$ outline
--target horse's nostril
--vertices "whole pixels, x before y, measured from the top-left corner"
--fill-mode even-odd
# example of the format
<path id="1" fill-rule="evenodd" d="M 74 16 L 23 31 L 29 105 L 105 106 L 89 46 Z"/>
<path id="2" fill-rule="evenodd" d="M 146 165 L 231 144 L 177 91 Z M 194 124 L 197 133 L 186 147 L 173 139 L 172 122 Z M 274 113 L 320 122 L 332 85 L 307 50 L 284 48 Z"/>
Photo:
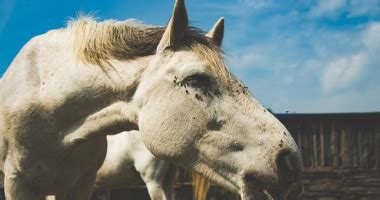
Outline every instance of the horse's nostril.
<path id="1" fill-rule="evenodd" d="M 298 160 L 297 157 L 289 155 L 285 155 L 284 158 L 285 166 L 286 166 L 288 170 L 293 172 L 295 171 L 298 164 Z"/>
<path id="2" fill-rule="evenodd" d="M 287 181 L 295 181 L 300 175 L 302 168 L 300 161 L 301 162 L 300 158 L 296 154 L 286 150 L 279 153 L 276 162 L 277 168 L 279 172 L 280 177 L 281 177 Z"/>

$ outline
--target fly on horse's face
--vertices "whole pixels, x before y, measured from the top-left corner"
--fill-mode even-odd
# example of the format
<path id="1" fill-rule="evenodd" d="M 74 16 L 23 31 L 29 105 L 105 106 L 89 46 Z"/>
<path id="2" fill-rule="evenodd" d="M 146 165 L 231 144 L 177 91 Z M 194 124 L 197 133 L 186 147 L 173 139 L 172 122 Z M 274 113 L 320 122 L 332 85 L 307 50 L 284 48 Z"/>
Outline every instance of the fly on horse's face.
<path id="1" fill-rule="evenodd" d="M 156 54 L 149 64 L 137 89 L 135 99 L 139 102 L 141 109 L 138 116 L 139 120 L 139 130 L 146 146 L 158 157 L 167 159 L 184 166 L 190 166 L 213 181 L 241 194 L 244 199 L 256 198 L 265 199 L 271 196 L 276 199 L 294 199 L 298 197 L 302 190 L 300 179 L 302 164 L 300 153 L 292 137 L 285 127 L 269 112 L 250 95 L 246 87 L 235 77 L 227 71 L 219 51 L 219 46 L 223 37 L 223 18 L 216 24 L 211 32 L 207 35 L 209 39 L 205 41 L 186 35 L 189 30 L 186 11 L 182 0 L 178 0 L 172 17 L 162 39 L 158 46 Z"/>

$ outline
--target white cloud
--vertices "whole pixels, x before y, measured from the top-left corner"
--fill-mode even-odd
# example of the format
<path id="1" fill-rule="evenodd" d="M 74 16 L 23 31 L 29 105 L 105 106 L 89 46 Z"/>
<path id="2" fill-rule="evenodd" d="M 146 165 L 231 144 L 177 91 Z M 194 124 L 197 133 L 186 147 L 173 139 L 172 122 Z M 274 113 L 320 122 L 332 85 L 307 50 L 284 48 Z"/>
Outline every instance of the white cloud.
<path id="1" fill-rule="evenodd" d="M 274 5 L 275 4 L 271 1 L 273 0 L 239 0 L 240 3 L 242 3 L 242 6 L 246 6 L 257 9 L 268 8 Z"/>
<path id="2" fill-rule="evenodd" d="M 377 15 L 380 11 L 380 4 L 378 0 L 320 0 L 315 6 L 311 8 L 309 13 L 309 17 L 313 18 L 328 17 L 336 17 L 341 14 L 343 14 L 349 17 L 370 16 Z"/>
<path id="3" fill-rule="evenodd" d="M 346 0 L 320 0 L 317 5 L 311 9 L 309 14 L 311 18 L 312 17 L 316 17 L 331 16 L 336 14 L 338 10 L 343 8 L 346 4 L 347 3 Z"/>
<path id="4" fill-rule="evenodd" d="M 204 1 L 199 0 L 198 7 L 198 9 L 207 9 L 207 12 L 218 13 L 221 15 L 238 16 L 247 16 L 251 15 L 256 14 L 265 10 L 273 7 L 277 5 L 272 1 L 274 0 L 234 0 L 221 2 L 219 1 Z"/>
<path id="5" fill-rule="evenodd" d="M 15 0 L 2 0 L 4 1 L 0 1 L 0 32 L 2 32 L 2 31 L 6 25 L 12 12 L 14 8 L 15 2 Z"/>
<path id="6" fill-rule="evenodd" d="M 379 0 L 350 0 L 349 5 L 349 15 L 350 17 L 363 16 L 370 16 L 378 14 L 380 11 L 380 4 Z"/>
<path id="7" fill-rule="evenodd" d="M 370 24 L 365 32 L 364 31 L 363 38 L 363 42 L 366 47 L 367 47 L 369 51 L 374 51 L 379 50 L 380 46 L 380 23 L 373 23 L 371 24 Z"/>
<path id="8" fill-rule="evenodd" d="M 230 60 L 230 61 L 233 65 L 233 67 L 235 67 L 239 69 L 255 68 L 260 67 L 266 67 L 264 66 L 259 66 L 260 63 L 266 59 L 264 55 L 260 54 L 260 53 L 253 50 L 252 51 L 248 50 L 247 51 L 238 53 L 235 53 L 233 57 Z"/>
<path id="9" fill-rule="evenodd" d="M 339 89 L 343 89 L 351 86 L 359 80 L 362 76 L 363 69 L 368 62 L 368 56 L 363 53 L 358 53 L 358 54 L 351 56 L 340 58 L 336 60 L 331 61 L 324 70 L 321 82 L 322 82 L 322 88 L 325 93 L 329 93 Z"/>
<path id="10" fill-rule="evenodd" d="M 326 94 L 338 91 L 338 90 L 348 88 L 352 86 L 362 78 L 365 76 L 366 68 L 372 68 L 379 64 L 376 56 L 378 56 L 380 52 L 380 23 L 370 23 L 363 31 L 361 40 L 363 48 L 360 49 L 357 53 L 345 55 L 345 56 L 334 59 L 327 64 L 323 72 L 323 76 L 321 77 L 322 91 Z"/>
<path id="11" fill-rule="evenodd" d="M 312 99 L 305 104 L 302 102 L 298 109 L 299 111 L 308 112 L 368 112 L 379 111 L 379 101 L 380 87 L 378 87 L 378 83 L 372 83 L 367 85 L 363 88 L 354 90 L 347 90 L 343 92 L 337 93 L 333 93 L 328 96 L 323 98 L 319 97 Z"/>

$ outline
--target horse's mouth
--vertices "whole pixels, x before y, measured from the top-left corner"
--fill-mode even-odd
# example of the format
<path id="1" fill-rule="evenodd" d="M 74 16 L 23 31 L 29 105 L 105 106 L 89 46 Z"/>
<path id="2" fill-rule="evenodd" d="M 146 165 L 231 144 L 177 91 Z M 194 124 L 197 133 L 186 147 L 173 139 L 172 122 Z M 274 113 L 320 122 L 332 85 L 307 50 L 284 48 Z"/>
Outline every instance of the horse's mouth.
<path id="1" fill-rule="evenodd" d="M 266 188 L 255 185 L 246 186 L 242 188 L 241 193 L 241 199 L 244 200 L 296 200 L 301 199 L 303 191 L 303 185 L 300 181 L 295 183 L 294 183 L 280 187 L 276 187 L 277 189 L 270 188 Z"/>

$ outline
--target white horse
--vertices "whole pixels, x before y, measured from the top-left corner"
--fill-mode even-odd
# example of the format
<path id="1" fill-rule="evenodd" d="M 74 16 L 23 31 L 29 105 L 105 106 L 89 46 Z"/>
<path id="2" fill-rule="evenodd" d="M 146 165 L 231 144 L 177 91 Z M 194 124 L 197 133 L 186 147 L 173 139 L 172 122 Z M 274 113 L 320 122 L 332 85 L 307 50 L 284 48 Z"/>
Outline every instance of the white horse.
<path id="1" fill-rule="evenodd" d="M 98 196 L 109 196 L 109 190 L 121 188 L 133 185 L 142 179 L 146 185 L 149 195 L 152 200 L 168 200 L 173 199 L 173 189 L 177 172 L 177 167 L 154 156 L 144 145 L 137 131 L 132 131 L 130 132 L 123 132 L 117 135 L 107 136 L 107 141 L 108 145 L 106 158 L 103 164 L 97 173 L 95 184 L 95 190 L 98 191 Z"/>
<path id="2" fill-rule="evenodd" d="M 296 199 L 302 191 L 300 179 L 303 168 L 300 152 L 289 132 L 277 119 L 252 97 L 242 83 L 228 71 L 219 47 L 219 40 L 223 34 L 223 28 L 218 28 L 210 40 L 198 30 L 188 26 L 188 18 L 183 0 L 177 0 L 172 16 L 166 28 L 147 26 L 125 22 L 106 21 L 98 23 L 90 19 L 82 19 L 71 22 L 67 28 L 50 31 L 31 40 L 23 47 L 5 73 L 0 88 L 0 131 L 3 135 L 4 185 L 7 200 L 33 200 L 42 199 L 47 195 L 56 195 L 58 199 L 83 200 L 90 198 L 97 172 L 106 156 L 106 135 L 137 129 L 146 147 L 157 157 L 194 170 L 220 185 L 241 194 L 243 199 L 269 199 Z"/>

